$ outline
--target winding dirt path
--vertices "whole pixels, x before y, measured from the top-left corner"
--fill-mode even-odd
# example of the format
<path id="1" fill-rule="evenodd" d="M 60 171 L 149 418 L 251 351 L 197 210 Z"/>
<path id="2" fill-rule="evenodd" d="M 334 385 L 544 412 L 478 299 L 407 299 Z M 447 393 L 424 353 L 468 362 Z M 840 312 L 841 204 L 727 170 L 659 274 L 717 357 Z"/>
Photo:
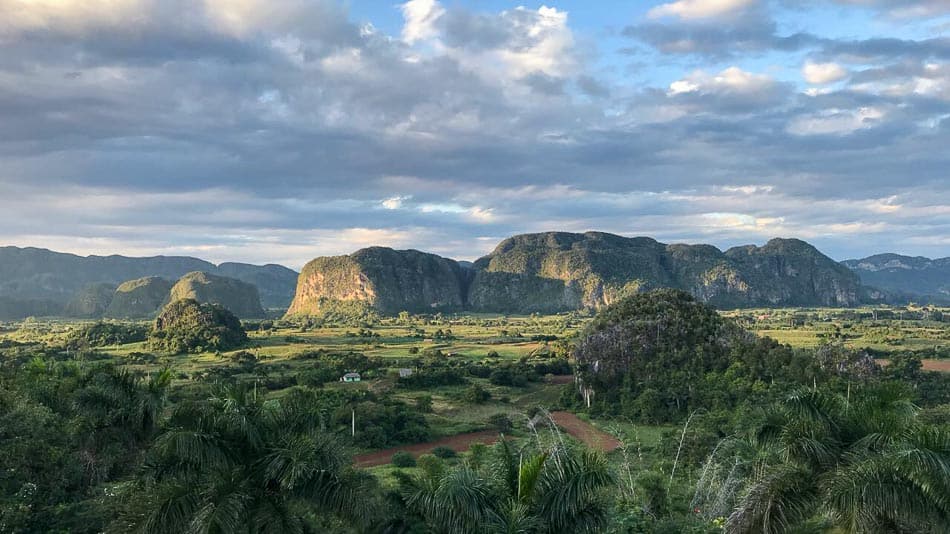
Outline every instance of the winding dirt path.
<path id="1" fill-rule="evenodd" d="M 488 430 L 455 435 L 429 442 L 401 446 L 362 454 L 354 456 L 354 463 L 356 467 L 363 468 L 374 467 L 389 464 L 394 453 L 400 451 L 408 452 L 417 458 L 423 454 L 431 452 L 435 447 L 446 446 L 458 452 L 467 451 L 473 443 L 493 444 L 498 441 L 499 435 L 497 431 Z M 551 412 L 552 417 L 557 425 L 570 435 L 584 443 L 588 446 L 606 452 L 612 451 L 620 446 L 620 442 L 612 436 L 569 412 Z"/>
<path id="2" fill-rule="evenodd" d="M 617 449 L 620 445 L 619 440 L 589 423 L 579 418 L 571 412 L 557 411 L 559 412 L 552 412 L 551 416 L 557 425 L 570 435 L 584 443 L 588 446 L 605 452 L 609 452 Z"/>

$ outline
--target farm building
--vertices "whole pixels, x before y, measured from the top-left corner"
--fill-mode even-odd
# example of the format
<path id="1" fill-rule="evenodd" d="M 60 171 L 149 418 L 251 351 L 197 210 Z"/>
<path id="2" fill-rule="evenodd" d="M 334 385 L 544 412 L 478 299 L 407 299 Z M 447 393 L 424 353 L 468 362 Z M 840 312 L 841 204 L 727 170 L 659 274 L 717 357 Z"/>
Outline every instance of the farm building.
<path id="1" fill-rule="evenodd" d="M 352 373 L 347 373 L 343 375 L 343 377 L 339 380 L 342 382 L 361 382 L 361 376 L 359 373 L 355 373 L 351 372 Z"/>

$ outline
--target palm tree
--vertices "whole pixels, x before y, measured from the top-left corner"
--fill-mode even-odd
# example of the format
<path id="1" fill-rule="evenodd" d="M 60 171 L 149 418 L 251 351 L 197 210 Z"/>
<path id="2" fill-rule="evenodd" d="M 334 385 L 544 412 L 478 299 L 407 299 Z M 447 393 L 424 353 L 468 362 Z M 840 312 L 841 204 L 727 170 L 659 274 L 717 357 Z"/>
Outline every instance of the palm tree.
<path id="1" fill-rule="evenodd" d="M 350 456 L 335 436 L 324 429 L 317 403 L 305 392 L 293 392 L 280 400 L 263 400 L 246 388 L 230 386 L 206 401 L 181 404 L 171 416 L 168 429 L 156 439 L 139 484 L 142 494 L 131 507 L 128 515 L 116 529 L 160 533 L 205 532 L 212 533 L 303 532 L 308 529 L 308 519 L 318 514 L 331 514 L 356 520 L 371 518 L 371 479 L 352 470 Z"/>
<path id="2" fill-rule="evenodd" d="M 591 451 L 573 452 L 556 446 L 544 451 L 515 450 L 508 441 L 503 440 L 494 447 L 485 465 L 470 463 L 445 472 L 419 476 L 412 480 L 407 491 L 407 505 L 422 516 L 434 531 L 449 533 L 483 532 L 488 533 L 518 533 L 593 532 L 602 525 L 606 517 L 606 509 L 602 506 L 601 493 L 614 480 L 604 456 Z"/>
<path id="3" fill-rule="evenodd" d="M 916 409 L 898 388 L 880 385 L 853 400 L 820 391 L 804 390 L 788 396 L 779 408 L 750 436 L 723 450 L 731 450 L 730 454 L 715 455 L 705 469 L 703 480 L 709 472 L 728 471 L 732 482 L 744 477 L 745 483 L 733 484 L 736 505 L 726 521 L 726 531 L 732 533 L 774 533 L 831 528 L 850 533 L 877 532 L 948 532 L 950 523 L 950 433 L 946 428 L 928 427 L 916 422 Z M 706 496 L 729 491 L 730 482 L 722 480 L 718 491 L 700 491 Z"/>

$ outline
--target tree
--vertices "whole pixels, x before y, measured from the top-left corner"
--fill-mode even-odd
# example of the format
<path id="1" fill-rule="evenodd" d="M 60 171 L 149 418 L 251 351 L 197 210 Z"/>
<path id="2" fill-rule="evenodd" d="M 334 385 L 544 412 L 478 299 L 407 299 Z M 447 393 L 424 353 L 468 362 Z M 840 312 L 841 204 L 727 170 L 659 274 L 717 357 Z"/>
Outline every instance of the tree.
<path id="1" fill-rule="evenodd" d="M 502 440 L 483 461 L 462 465 L 450 470 L 435 470 L 429 475 L 423 474 L 407 482 L 406 499 L 409 508 L 422 516 L 430 527 L 437 532 L 461 533 L 468 532 L 497 533 L 520 532 L 528 533 L 595 532 L 604 524 L 607 514 L 601 494 L 614 480 L 604 456 L 591 451 L 570 452 L 558 447 L 541 450 L 515 450 L 508 441 Z"/>
<path id="2" fill-rule="evenodd" d="M 350 456 L 334 435 L 325 431 L 317 405 L 307 392 L 296 391 L 280 400 L 263 400 L 246 388 L 231 387 L 222 390 L 206 401 L 183 403 L 177 407 L 170 420 L 168 430 L 157 438 L 146 461 L 146 473 L 136 482 L 122 528 L 130 526 L 145 532 L 304 532 L 313 513 L 336 514 L 358 522 L 371 519 L 370 479 L 350 468 Z"/>
<path id="3" fill-rule="evenodd" d="M 731 447 L 719 447 L 704 470 L 695 505 L 715 515 L 716 503 L 729 502 L 732 489 L 735 506 L 726 523 L 727 533 L 779 533 L 796 528 L 815 531 L 831 526 L 842 532 L 943 532 L 950 521 L 950 433 L 946 428 L 927 426 L 916 421 L 916 410 L 903 390 L 893 384 L 871 388 L 851 398 L 807 389 L 790 394 L 752 433 Z M 714 474 L 728 472 L 728 476 L 718 477 Z"/>
<path id="4" fill-rule="evenodd" d="M 175 353 L 231 350 L 247 342 L 248 338 L 238 318 L 228 310 L 217 304 L 199 303 L 192 299 L 181 299 L 168 304 L 157 317 L 149 338 L 149 344 L 156 349 Z"/>

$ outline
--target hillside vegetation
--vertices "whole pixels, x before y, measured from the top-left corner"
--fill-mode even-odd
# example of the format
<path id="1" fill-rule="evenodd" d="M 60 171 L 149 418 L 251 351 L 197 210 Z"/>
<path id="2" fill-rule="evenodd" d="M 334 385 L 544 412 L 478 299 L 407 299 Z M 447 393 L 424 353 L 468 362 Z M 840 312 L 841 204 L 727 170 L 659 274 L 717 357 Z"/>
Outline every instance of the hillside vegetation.
<path id="1" fill-rule="evenodd" d="M 201 303 L 187 298 L 174 301 L 165 306 L 156 319 L 147 343 L 152 349 L 174 353 L 232 350 L 247 342 L 247 336 L 238 318 L 227 309 L 217 304 Z"/>

